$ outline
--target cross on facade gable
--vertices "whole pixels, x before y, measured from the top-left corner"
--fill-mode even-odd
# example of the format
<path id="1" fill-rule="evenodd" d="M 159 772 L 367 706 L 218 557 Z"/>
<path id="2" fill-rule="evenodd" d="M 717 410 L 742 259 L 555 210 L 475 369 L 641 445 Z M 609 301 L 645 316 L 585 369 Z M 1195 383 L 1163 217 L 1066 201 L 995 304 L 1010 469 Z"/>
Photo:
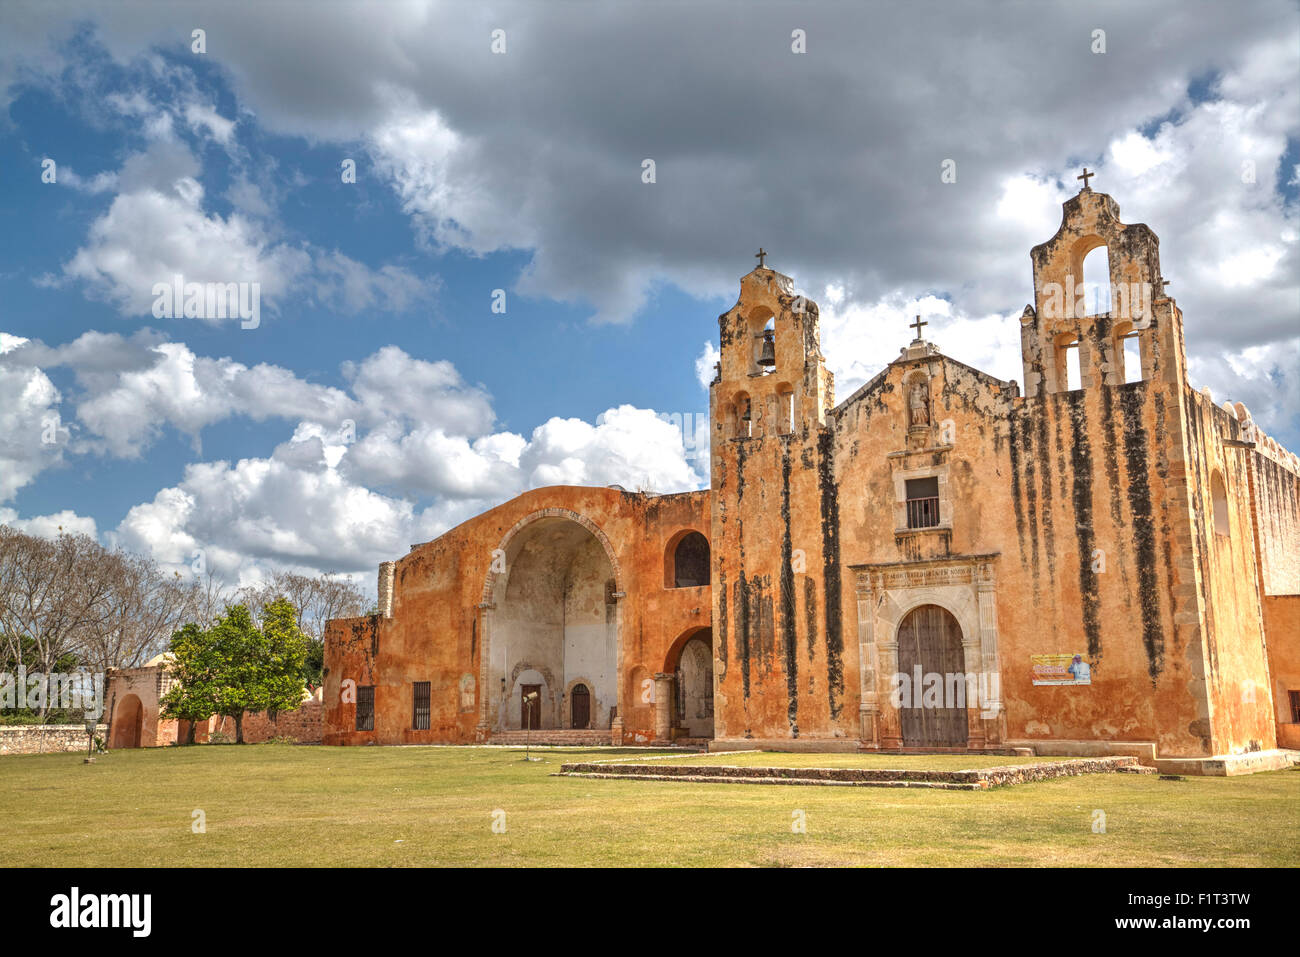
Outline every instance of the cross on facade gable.
<path id="1" fill-rule="evenodd" d="M 759 252 L 755 254 L 755 258 L 759 258 L 759 267 L 763 268 L 765 264 L 765 257 L 767 254 L 764 249 L 760 246 Z"/>
<path id="2" fill-rule="evenodd" d="M 1159 293 L 1162 298 L 1167 298 L 1167 291 L 1165 287 L 1171 283 L 1171 281 L 1166 279 L 1163 276 L 1158 279 Z"/>
<path id="3" fill-rule="evenodd" d="M 1082 175 L 1075 178 L 1078 180 L 1082 180 L 1084 184 L 1083 189 L 1087 190 L 1090 189 L 1088 181 L 1091 177 L 1097 174 L 1094 172 L 1089 172 L 1085 165 Z"/>
<path id="4" fill-rule="evenodd" d="M 916 340 L 921 341 L 921 327 L 928 325 L 928 322 L 922 321 L 920 316 L 918 314 L 915 322 L 908 325 L 916 330 Z"/>

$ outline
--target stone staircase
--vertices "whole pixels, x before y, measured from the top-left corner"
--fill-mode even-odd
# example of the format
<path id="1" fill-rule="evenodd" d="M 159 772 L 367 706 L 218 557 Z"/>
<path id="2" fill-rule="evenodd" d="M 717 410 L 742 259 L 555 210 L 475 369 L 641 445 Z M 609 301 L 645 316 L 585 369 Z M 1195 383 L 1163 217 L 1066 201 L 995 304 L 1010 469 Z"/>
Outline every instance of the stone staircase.
<path id="1" fill-rule="evenodd" d="M 512 730 L 493 733 L 489 738 L 487 743 L 495 745 L 526 746 L 608 747 L 613 745 L 611 730 L 569 729 L 542 729 L 532 731 Z"/>

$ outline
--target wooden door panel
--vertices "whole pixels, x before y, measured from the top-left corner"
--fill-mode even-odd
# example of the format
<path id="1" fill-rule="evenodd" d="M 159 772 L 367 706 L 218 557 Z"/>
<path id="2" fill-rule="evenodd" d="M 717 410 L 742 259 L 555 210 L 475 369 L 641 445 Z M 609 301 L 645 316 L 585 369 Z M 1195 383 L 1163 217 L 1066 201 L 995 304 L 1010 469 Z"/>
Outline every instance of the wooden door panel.
<path id="1" fill-rule="evenodd" d="M 584 685 L 577 685 L 572 693 L 571 702 L 572 719 L 571 726 L 575 729 L 587 729 L 590 723 L 590 694 Z"/>
<path id="2" fill-rule="evenodd" d="M 964 707 L 925 707 L 923 698 L 926 676 L 938 674 L 942 683 L 941 705 L 958 704 L 962 699 L 949 700 L 950 675 L 957 676 L 964 689 L 965 671 L 960 626 L 949 612 L 935 605 L 923 605 L 911 611 L 900 626 L 898 634 L 899 672 L 907 676 L 912 699 L 905 702 L 899 713 L 902 740 L 905 747 L 965 747 L 968 743 L 967 711 Z M 921 670 L 922 682 L 918 685 L 915 681 L 917 665 Z"/>
<path id="3" fill-rule="evenodd" d="M 527 730 L 539 730 L 541 726 L 540 718 L 541 712 L 541 693 L 542 685 L 538 684 L 521 685 L 521 728 Z M 538 692 L 538 698 L 531 701 L 527 700 L 529 693 Z"/>

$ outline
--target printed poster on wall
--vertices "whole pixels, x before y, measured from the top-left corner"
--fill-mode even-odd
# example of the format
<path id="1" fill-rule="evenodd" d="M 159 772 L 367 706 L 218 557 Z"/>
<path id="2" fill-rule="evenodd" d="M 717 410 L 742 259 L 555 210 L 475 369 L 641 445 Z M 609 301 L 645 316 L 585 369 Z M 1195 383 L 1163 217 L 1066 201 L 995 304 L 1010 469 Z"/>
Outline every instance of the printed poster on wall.
<path id="1" fill-rule="evenodd" d="M 1045 654 L 1031 656 L 1031 661 L 1034 685 L 1090 685 L 1090 665 L 1082 654 Z"/>

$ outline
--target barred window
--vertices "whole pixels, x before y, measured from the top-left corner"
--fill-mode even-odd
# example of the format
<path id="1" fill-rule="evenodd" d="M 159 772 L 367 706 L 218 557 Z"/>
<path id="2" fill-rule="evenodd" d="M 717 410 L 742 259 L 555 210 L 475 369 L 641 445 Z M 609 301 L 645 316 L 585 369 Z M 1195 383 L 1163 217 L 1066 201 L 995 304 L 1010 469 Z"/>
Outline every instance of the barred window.
<path id="1" fill-rule="evenodd" d="M 414 703 L 413 730 L 428 730 L 430 726 L 430 712 L 431 686 L 430 682 L 415 682 L 414 687 Z"/>
<path id="2" fill-rule="evenodd" d="M 905 485 L 907 524 L 907 528 L 924 528 L 938 526 L 939 520 L 938 477 L 930 477 L 921 479 L 907 480 Z"/>
<path id="3" fill-rule="evenodd" d="M 1300 723 L 1300 691 L 1292 690 L 1288 692 L 1291 711 L 1291 723 Z"/>
<path id="4" fill-rule="evenodd" d="M 356 731 L 374 731 L 374 686 L 359 686 L 357 690 L 356 713 Z"/>

